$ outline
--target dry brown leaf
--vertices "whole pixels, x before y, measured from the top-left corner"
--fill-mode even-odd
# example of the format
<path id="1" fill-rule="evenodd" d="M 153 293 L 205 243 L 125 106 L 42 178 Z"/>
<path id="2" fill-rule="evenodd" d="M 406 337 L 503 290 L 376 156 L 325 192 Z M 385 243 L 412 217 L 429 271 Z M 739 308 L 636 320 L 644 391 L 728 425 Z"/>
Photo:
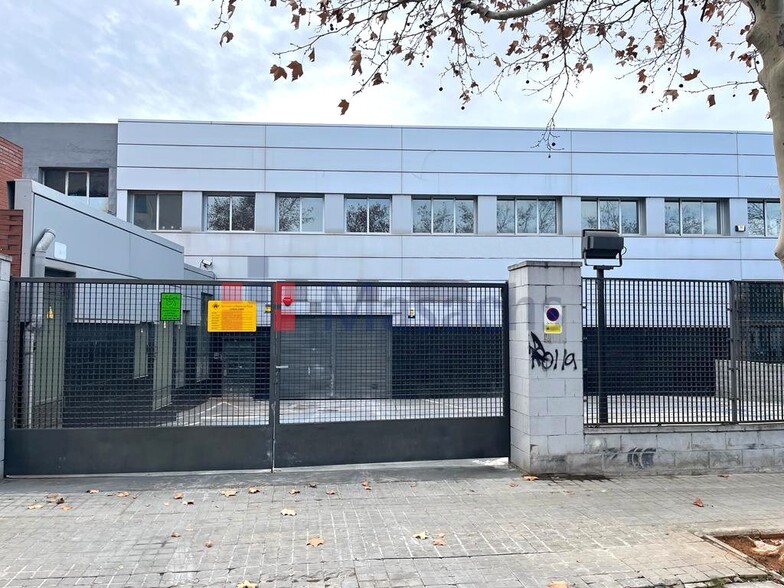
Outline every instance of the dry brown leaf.
<path id="1" fill-rule="evenodd" d="M 300 493 L 300 490 L 296 488 L 292 488 L 289 492 L 290 495 L 295 495 Z"/>
<path id="2" fill-rule="evenodd" d="M 61 510 L 66 511 L 68 511 L 72 509 L 73 507 L 67 504 L 64 504 L 64 503 L 60 505 Z"/>
<path id="3" fill-rule="evenodd" d="M 770 556 L 781 555 L 784 551 L 784 545 L 778 544 L 772 545 L 764 541 L 752 539 L 749 536 L 749 540 L 753 542 L 754 546 L 751 550 L 755 555 Z"/>
<path id="4" fill-rule="evenodd" d="M 257 584 L 251 582 L 247 580 L 243 581 L 237 585 L 237 588 L 257 588 Z"/>
<path id="5" fill-rule="evenodd" d="M 291 70 L 292 76 L 291 80 L 294 81 L 303 76 L 303 69 L 301 63 L 295 60 L 292 60 L 287 67 Z"/>
<path id="6" fill-rule="evenodd" d="M 309 482 L 308 485 L 309 488 L 317 488 L 317 483 L 313 482 Z"/>
<path id="7" fill-rule="evenodd" d="M 324 544 L 324 540 L 320 537 L 318 536 L 314 536 L 316 537 L 311 537 L 307 542 L 308 547 L 309 546 L 316 547 L 320 546 Z"/>
<path id="8" fill-rule="evenodd" d="M 718 477 L 724 478 L 728 478 L 731 477 L 731 474 L 727 473 L 720 473 L 722 474 L 718 474 Z"/>
<path id="9" fill-rule="evenodd" d="M 237 490 L 235 489 L 225 489 L 221 491 L 221 494 L 226 497 L 230 497 L 238 495 L 237 494 Z"/>
<path id="10" fill-rule="evenodd" d="M 447 544 L 444 538 L 437 538 L 433 540 L 432 544 L 436 546 L 446 546 Z"/>
<path id="11" fill-rule="evenodd" d="M 692 504 L 698 507 L 702 507 L 705 505 L 700 497 L 696 497 Z"/>
<path id="12" fill-rule="evenodd" d="M 88 489 L 86 492 L 86 493 L 91 494 L 97 494 L 101 491 L 97 489 Z"/>
<path id="13" fill-rule="evenodd" d="M 46 501 L 50 503 L 58 504 L 62 504 L 65 502 L 65 498 L 58 494 L 48 494 L 46 498 Z"/>
<path id="14" fill-rule="evenodd" d="M 209 539 L 205 542 L 204 546 L 208 548 L 211 548 L 213 545 L 213 541 L 212 543 L 211 539 Z"/>
<path id="15" fill-rule="evenodd" d="M 175 500 L 179 500 L 183 498 L 184 494 L 180 492 L 176 492 L 173 497 Z"/>
<path id="16" fill-rule="evenodd" d="M 534 481 L 538 480 L 538 477 L 534 475 L 526 475 L 522 476 L 522 478 L 527 481 Z"/>
<path id="17" fill-rule="evenodd" d="M 327 495 L 332 496 L 336 494 L 336 492 L 334 489 L 330 489 L 326 491 L 326 493 Z"/>
<path id="18" fill-rule="evenodd" d="M 422 531 L 412 536 L 415 538 L 420 540 L 424 540 L 428 538 L 428 534 L 426 531 Z"/>
<path id="19" fill-rule="evenodd" d="M 343 99 L 339 102 L 338 106 L 341 110 L 341 115 L 345 115 L 349 107 L 349 103 L 347 100 Z"/>
<path id="20" fill-rule="evenodd" d="M 548 588 L 568 588 L 568 584 L 566 581 L 560 580 L 554 580 L 556 581 L 552 581 L 548 584 Z"/>
<path id="21" fill-rule="evenodd" d="M 30 505 L 26 508 L 29 510 L 34 510 L 41 509 L 43 506 L 43 504 L 37 503 Z"/>
<path id="22" fill-rule="evenodd" d="M 195 503 L 196 502 L 192 499 L 186 499 L 188 500 L 184 500 L 183 503 L 185 505 L 194 505 Z"/>
<path id="23" fill-rule="evenodd" d="M 116 492 L 116 496 L 121 497 L 126 497 L 130 496 L 130 493 L 126 491 Z"/>
<path id="24" fill-rule="evenodd" d="M 361 484 L 364 489 L 370 491 L 372 490 L 372 488 L 368 480 L 364 480 Z"/>
<path id="25" fill-rule="evenodd" d="M 248 493 L 251 494 L 255 494 L 260 492 L 260 489 L 257 487 L 249 487 L 248 489 Z"/>
<path id="26" fill-rule="evenodd" d="M 284 508 L 280 511 L 282 516 L 296 516 L 296 511 L 293 509 L 288 508 Z"/>
<path id="27" fill-rule="evenodd" d="M 180 537 L 180 534 L 176 531 L 172 531 L 169 537 L 176 538 Z"/>

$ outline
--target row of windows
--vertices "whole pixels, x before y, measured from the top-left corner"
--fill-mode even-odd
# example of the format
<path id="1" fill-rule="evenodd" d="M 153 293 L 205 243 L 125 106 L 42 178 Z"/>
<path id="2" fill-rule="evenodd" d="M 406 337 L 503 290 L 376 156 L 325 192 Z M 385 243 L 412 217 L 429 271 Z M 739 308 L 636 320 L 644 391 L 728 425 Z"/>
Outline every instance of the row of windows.
<path id="1" fill-rule="evenodd" d="M 469 234 L 476 232 L 476 200 L 472 198 L 414 197 L 412 201 L 412 233 Z M 557 198 L 498 198 L 496 206 L 496 229 L 499 234 L 557 234 L 559 230 Z M 721 233 L 721 205 L 717 200 L 665 200 L 665 233 L 675 235 L 716 235 Z M 615 199 L 584 199 L 581 204 L 582 228 L 612 229 L 627 235 L 641 234 L 641 218 L 639 201 Z M 209 231 L 253 231 L 255 227 L 255 196 L 241 194 L 205 196 L 204 228 Z M 131 198 L 132 218 L 135 225 L 152 230 L 181 230 L 181 193 L 134 193 Z M 324 228 L 324 201 L 322 196 L 282 195 L 276 198 L 277 215 L 276 230 L 282 232 L 322 232 Z M 344 229 L 351 233 L 389 233 L 391 228 L 391 197 L 369 197 L 347 196 L 344 200 Z M 777 236 L 781 222 L 781 209 L 778 201 L 761 201 L 748 201 L 749 233 L 754 236 Z"/>

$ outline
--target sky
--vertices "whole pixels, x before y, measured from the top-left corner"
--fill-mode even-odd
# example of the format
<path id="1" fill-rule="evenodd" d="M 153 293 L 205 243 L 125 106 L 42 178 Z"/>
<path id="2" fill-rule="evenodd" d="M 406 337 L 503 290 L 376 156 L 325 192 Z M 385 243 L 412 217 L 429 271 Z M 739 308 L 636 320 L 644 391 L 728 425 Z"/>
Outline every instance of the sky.
<path id="1" fill-rule="evenodd" d="M 229 44 L 218 46 L 219 34 L 213 28 L 218 6 L 210 0 L 183 0 L 179 8 L 173 0 L 0 0 L 0 80 L 0 121 L 114 122 L 120 119 L 148 119 L 350 124 L 537 127 L 546 125 L 554 108 L 540 97 L 522 95 L 520 81 L 509 80 L 500 97 L 490 94 L 474 99 L 462 110 L 455 87 L 439 91 L 437 55 L 425 69 L 397 63 L 388 82 L 353 98 L 347 48 L 343 39 L 334 39 L 317 49 L 317 67 L 309 66 L 299 81 L 281 80 L 274 83 L 268 69 L 276 60 L 272 52 L 284 49 L 298 37 L 289 24 L 288 8 L 270 10 L 263 0 L 241 0 L 231 26 L 236 38 Z M 763 93 L 753 104 L 742 88 L 733 99 L 731 91 L 717 94 L 717 106 L 708 109 L 705 94 L 683 95 L 665 110 L 652 110 L 658 103 L 654 95 L 639 95 L 635 78 L 616 79 L 623 72 L 604 56 L 594 58 L 595 72 L 587 76 L 557 114 L 558 128 L 681 129 L 771 131 Z M 702 48 L 693 52 L 694 65 L 717 81 L 748 79 L 748 73 L 723 54 Z M 336 104 L 344 97 L 352 103 L 347 113 L 342 117 Z M 694 38 L 704 38 L 704 31 L 695 31 Z"/>

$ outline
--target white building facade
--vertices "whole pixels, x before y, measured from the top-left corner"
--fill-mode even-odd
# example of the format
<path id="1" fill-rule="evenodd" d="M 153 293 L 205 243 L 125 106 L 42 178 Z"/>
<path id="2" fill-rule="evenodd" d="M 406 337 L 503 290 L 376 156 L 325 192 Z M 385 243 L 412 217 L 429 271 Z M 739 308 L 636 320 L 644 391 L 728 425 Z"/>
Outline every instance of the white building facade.
<path id="1" fill-rule="evenodd" d="M 778 279 L 781 269 L 772 252 L 781 219 L 771 135 L 763 133 L 596 130 L 558 130 L 548 149 L 541 129 L 456 128 L 250 124 L 120 120 L 118 124 L 116 215 L 184 246 L 186 263 L 211 269 L 218 278 L 265 280 L 444 280 L 499 281 L 506 279 L 508 266 L 522 259 L 580 260 L 580 231 L 585 227 L 615 228 L 625 235 L 627 249 L 623 265 L 612 276 L 717 279 Z"/>

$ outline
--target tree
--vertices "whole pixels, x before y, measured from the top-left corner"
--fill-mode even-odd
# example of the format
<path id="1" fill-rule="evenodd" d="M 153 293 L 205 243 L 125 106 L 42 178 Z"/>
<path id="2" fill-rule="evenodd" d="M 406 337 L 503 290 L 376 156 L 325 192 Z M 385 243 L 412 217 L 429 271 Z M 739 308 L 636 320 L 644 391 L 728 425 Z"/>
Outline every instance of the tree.
<path id="1" fill-rule="evenodd" d="M 306 25 L 312 31 L 306 40 L 276 54 L 279 61 L 269 69 L 274 80 L 303 77 L 303 61 L 316 62 L 316 47 L 329 37 L 344 37 L 351 75 L 358 76 L 355 94 L 386 81 L 394 61 L 424 66 L 431 56 L 444 59 L 439 77 L 453 76 L 458 83 L 463 106 L 476 95 L 497 90 L 506 81 L 516 77 L 526 95 L 541 93 L 555 105 L 542 139 L 549 148 L 555 148 L 555 115 L 570 89 L 592 70 L 597 55 L 607 51 L 624 76 L 631 76 L 643 94 L 650 91 L 656 79 L 661 91 L 659 105 L 676 100 L 681 92 L 706 92 L 708 108 L 716 104 L 716 89 L 749 86 L 751 101 L 756 99 L 762 87 L 769 101 L 780 194 L 784 194 L 784 0 L 286 0 L 280 8 L 290 11 L 293 29 Z M 711 49 L 727 52 L 730 59 L 739 61 L 748 68 L 750 78 L 717 84 L 704 81 L 699 69 L 686 64 L 694 46 L 700 45 L 686 33 L 701 26 L 710 29 L 704 44 Z M 229 26 L 238 6 L 238 0 L 221 0 L 215 28 L 221 32 L 220 43 L 230 42 L 234 36 Z M 735 27 L 748 43 L 726 47 L 722 35 Z M 784 225 L 774 251 L 784 267 Z M 338 105 L 344 114 L 350 106 L 345 97 Z M 279 0 L 267 0 L 275 8 Z"/>

